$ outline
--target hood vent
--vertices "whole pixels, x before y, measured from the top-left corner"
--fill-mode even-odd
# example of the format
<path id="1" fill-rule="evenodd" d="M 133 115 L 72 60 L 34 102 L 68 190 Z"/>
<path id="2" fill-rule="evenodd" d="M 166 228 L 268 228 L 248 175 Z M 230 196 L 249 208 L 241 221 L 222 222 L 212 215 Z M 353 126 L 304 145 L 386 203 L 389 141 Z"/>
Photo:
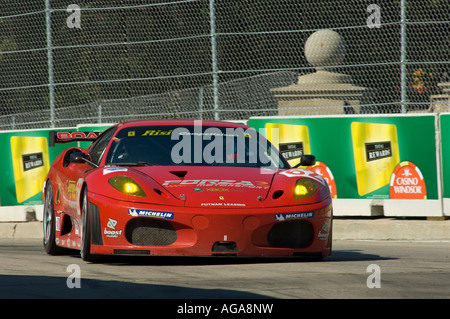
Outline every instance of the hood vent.
<path id="1" fill-rule="evenodd" d="M 187 173 L 187 171 L 170 171 L 170 173 L 182 179 L 184 178 Z"/>
<path id="2" fill-rule="evenodd" d="M 273 199 L 277 199 L 281 197 L 283 194 L 284 193 L 283 190 L 278 190 L 274 192 L 272 196 Z"/>

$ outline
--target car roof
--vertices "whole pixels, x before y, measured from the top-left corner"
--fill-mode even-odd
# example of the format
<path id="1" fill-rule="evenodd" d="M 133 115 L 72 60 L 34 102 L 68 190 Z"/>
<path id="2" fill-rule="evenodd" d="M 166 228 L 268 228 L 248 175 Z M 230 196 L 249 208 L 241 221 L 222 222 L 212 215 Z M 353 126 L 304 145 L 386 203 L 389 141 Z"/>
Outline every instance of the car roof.
<path id="1" fill-rule="evenodd" d="M 154 119 L 150 120 L 139 120 L 123 122 L 116 125 L 121 128 L 140 126 L 155 125 L 162 125 L 160 126 L 169 125 L 174 125 L 178 126 L 189 125 L 198 125 L 200 124 L 204 126 L 218 126 L 223 127 L 244 128 L 248 128 L 248 126 L 243 124 L 239 123 L 220 121 L 204 120 L 182 119 Z"/>

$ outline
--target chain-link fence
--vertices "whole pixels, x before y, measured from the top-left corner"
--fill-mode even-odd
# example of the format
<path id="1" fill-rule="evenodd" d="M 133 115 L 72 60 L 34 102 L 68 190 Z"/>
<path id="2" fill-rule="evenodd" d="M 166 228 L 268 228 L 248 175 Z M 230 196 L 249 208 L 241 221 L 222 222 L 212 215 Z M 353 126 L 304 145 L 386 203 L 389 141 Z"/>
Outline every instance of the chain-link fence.
<path id="1" fill-rule="evenodd" d="M 449 81 L 450 31 L 450 1 L 444 0 L 167 0 L 1 0 L 0 8 L 0 129 L 10 129 L 72 126 L 79 123 L 109 123 L 140 118 L 187 118 L 233 120 L 246 119 L 250 116 L 280 114 L 280 96 L 276 89 L 294 87 L 289 98 L 293 101 L 302 100 L 303 105 L 289 104 L 289 114 L 335 114 L 337 93 L 310 91 L 307 99 L 298 92 L 304 89 L 300 84 L 302 77 L 317 71 L 305 56 L 305 43 L 314 32 L 325 29 L 335 30 L 345 42 L 345 55 L 338 62 L 328 63 L 319 70 L 347 75 L 348 85 L 363 89 L 364 97 L 357 100 L 363 107 L 351 109 L 364 113 L 433 112 L 432 100 L 448 103 L 448 97 L 442 90 Z M 321 107 L 303 107 L 318 99 L 322 101 Z M 344 105 L 355 104 L 342 98 Z M 326 42 L 317 47 L 330 47 Z"/>

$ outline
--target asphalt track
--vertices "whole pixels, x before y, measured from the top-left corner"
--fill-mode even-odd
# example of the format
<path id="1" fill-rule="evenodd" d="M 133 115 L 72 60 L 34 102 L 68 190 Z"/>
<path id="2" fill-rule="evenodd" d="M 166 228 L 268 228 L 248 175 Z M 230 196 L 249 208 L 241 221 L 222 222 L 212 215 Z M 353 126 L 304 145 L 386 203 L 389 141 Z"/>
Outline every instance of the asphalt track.
<path id="1" fill-rule="evenodd" d="M 221 299 L 245 300 L 254 299 L 343 299 L 347 298 L 368 299 L 450 299 L 450 241 L 444 240 L 337 240 L 333 242 L 334 254 L 320 262 L 286 258 L 218 258 L 164 257 L 105 259 L 100 263 L 87 263 L 82 261 L 77 253 L 58 256 L 48 256 L 43 249 L 40 239 L 33 238 L 23 239 L 0 238 L 0 299 L 45 299 L 50 298 L 67 299 L 150 299 L 154 300 L 175 299 L 181 304 L 182 300 Z"/>

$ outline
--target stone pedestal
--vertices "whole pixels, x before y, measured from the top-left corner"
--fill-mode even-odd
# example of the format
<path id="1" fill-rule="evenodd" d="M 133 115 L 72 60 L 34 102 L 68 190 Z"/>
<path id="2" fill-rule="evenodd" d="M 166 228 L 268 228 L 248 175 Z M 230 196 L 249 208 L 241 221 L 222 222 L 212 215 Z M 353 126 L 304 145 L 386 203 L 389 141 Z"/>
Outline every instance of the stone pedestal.
<path id="1" fill-rule="evenodd" d="M 437 113 L 446 112 L 450 112 L 450 82 L 446 82 L 444 83 L 439 83 L 438 85 L 441 89 L 443 93 L 438 95 L 434 95 L 430 97 L 431 102 L 430 111 L 430 112 Z"/>
<path id="2" fill-rule="evenodd" d="M 345 46 L 345 42 L 337 32 L 330 30 L 322 30 L 314 33 L 309 37 L 305 45 L 305 55 L 309 63 L 317 68 L 315 73 L 299 76 L 296 84 L 285 87 L 272 89 L 271 91 L 278 100 L 278 115 L 285 115 L 345 114 L 354 114 L 360 112 L 361 101 L 366 91 L 366 88 L 355 86 L 352 82 L 351 76 L 338 73 L 330 72 L 328 66 L 341 65 L 346 51 Z"/>
<path id="3" fill-rule="evenodd" d="M 271 91 L 278 100 L 278 115 L 317 114 L 352 114 L 360 112 L 360 103 L 366 90 L 365 88 L 354 86 L 351 82 L 351 77 L 348 75 L 334 73 L 322 70 L 316 72 L 308 75 L 300 76 L 296 84 L 282 88 L 271 89 Z"/>

